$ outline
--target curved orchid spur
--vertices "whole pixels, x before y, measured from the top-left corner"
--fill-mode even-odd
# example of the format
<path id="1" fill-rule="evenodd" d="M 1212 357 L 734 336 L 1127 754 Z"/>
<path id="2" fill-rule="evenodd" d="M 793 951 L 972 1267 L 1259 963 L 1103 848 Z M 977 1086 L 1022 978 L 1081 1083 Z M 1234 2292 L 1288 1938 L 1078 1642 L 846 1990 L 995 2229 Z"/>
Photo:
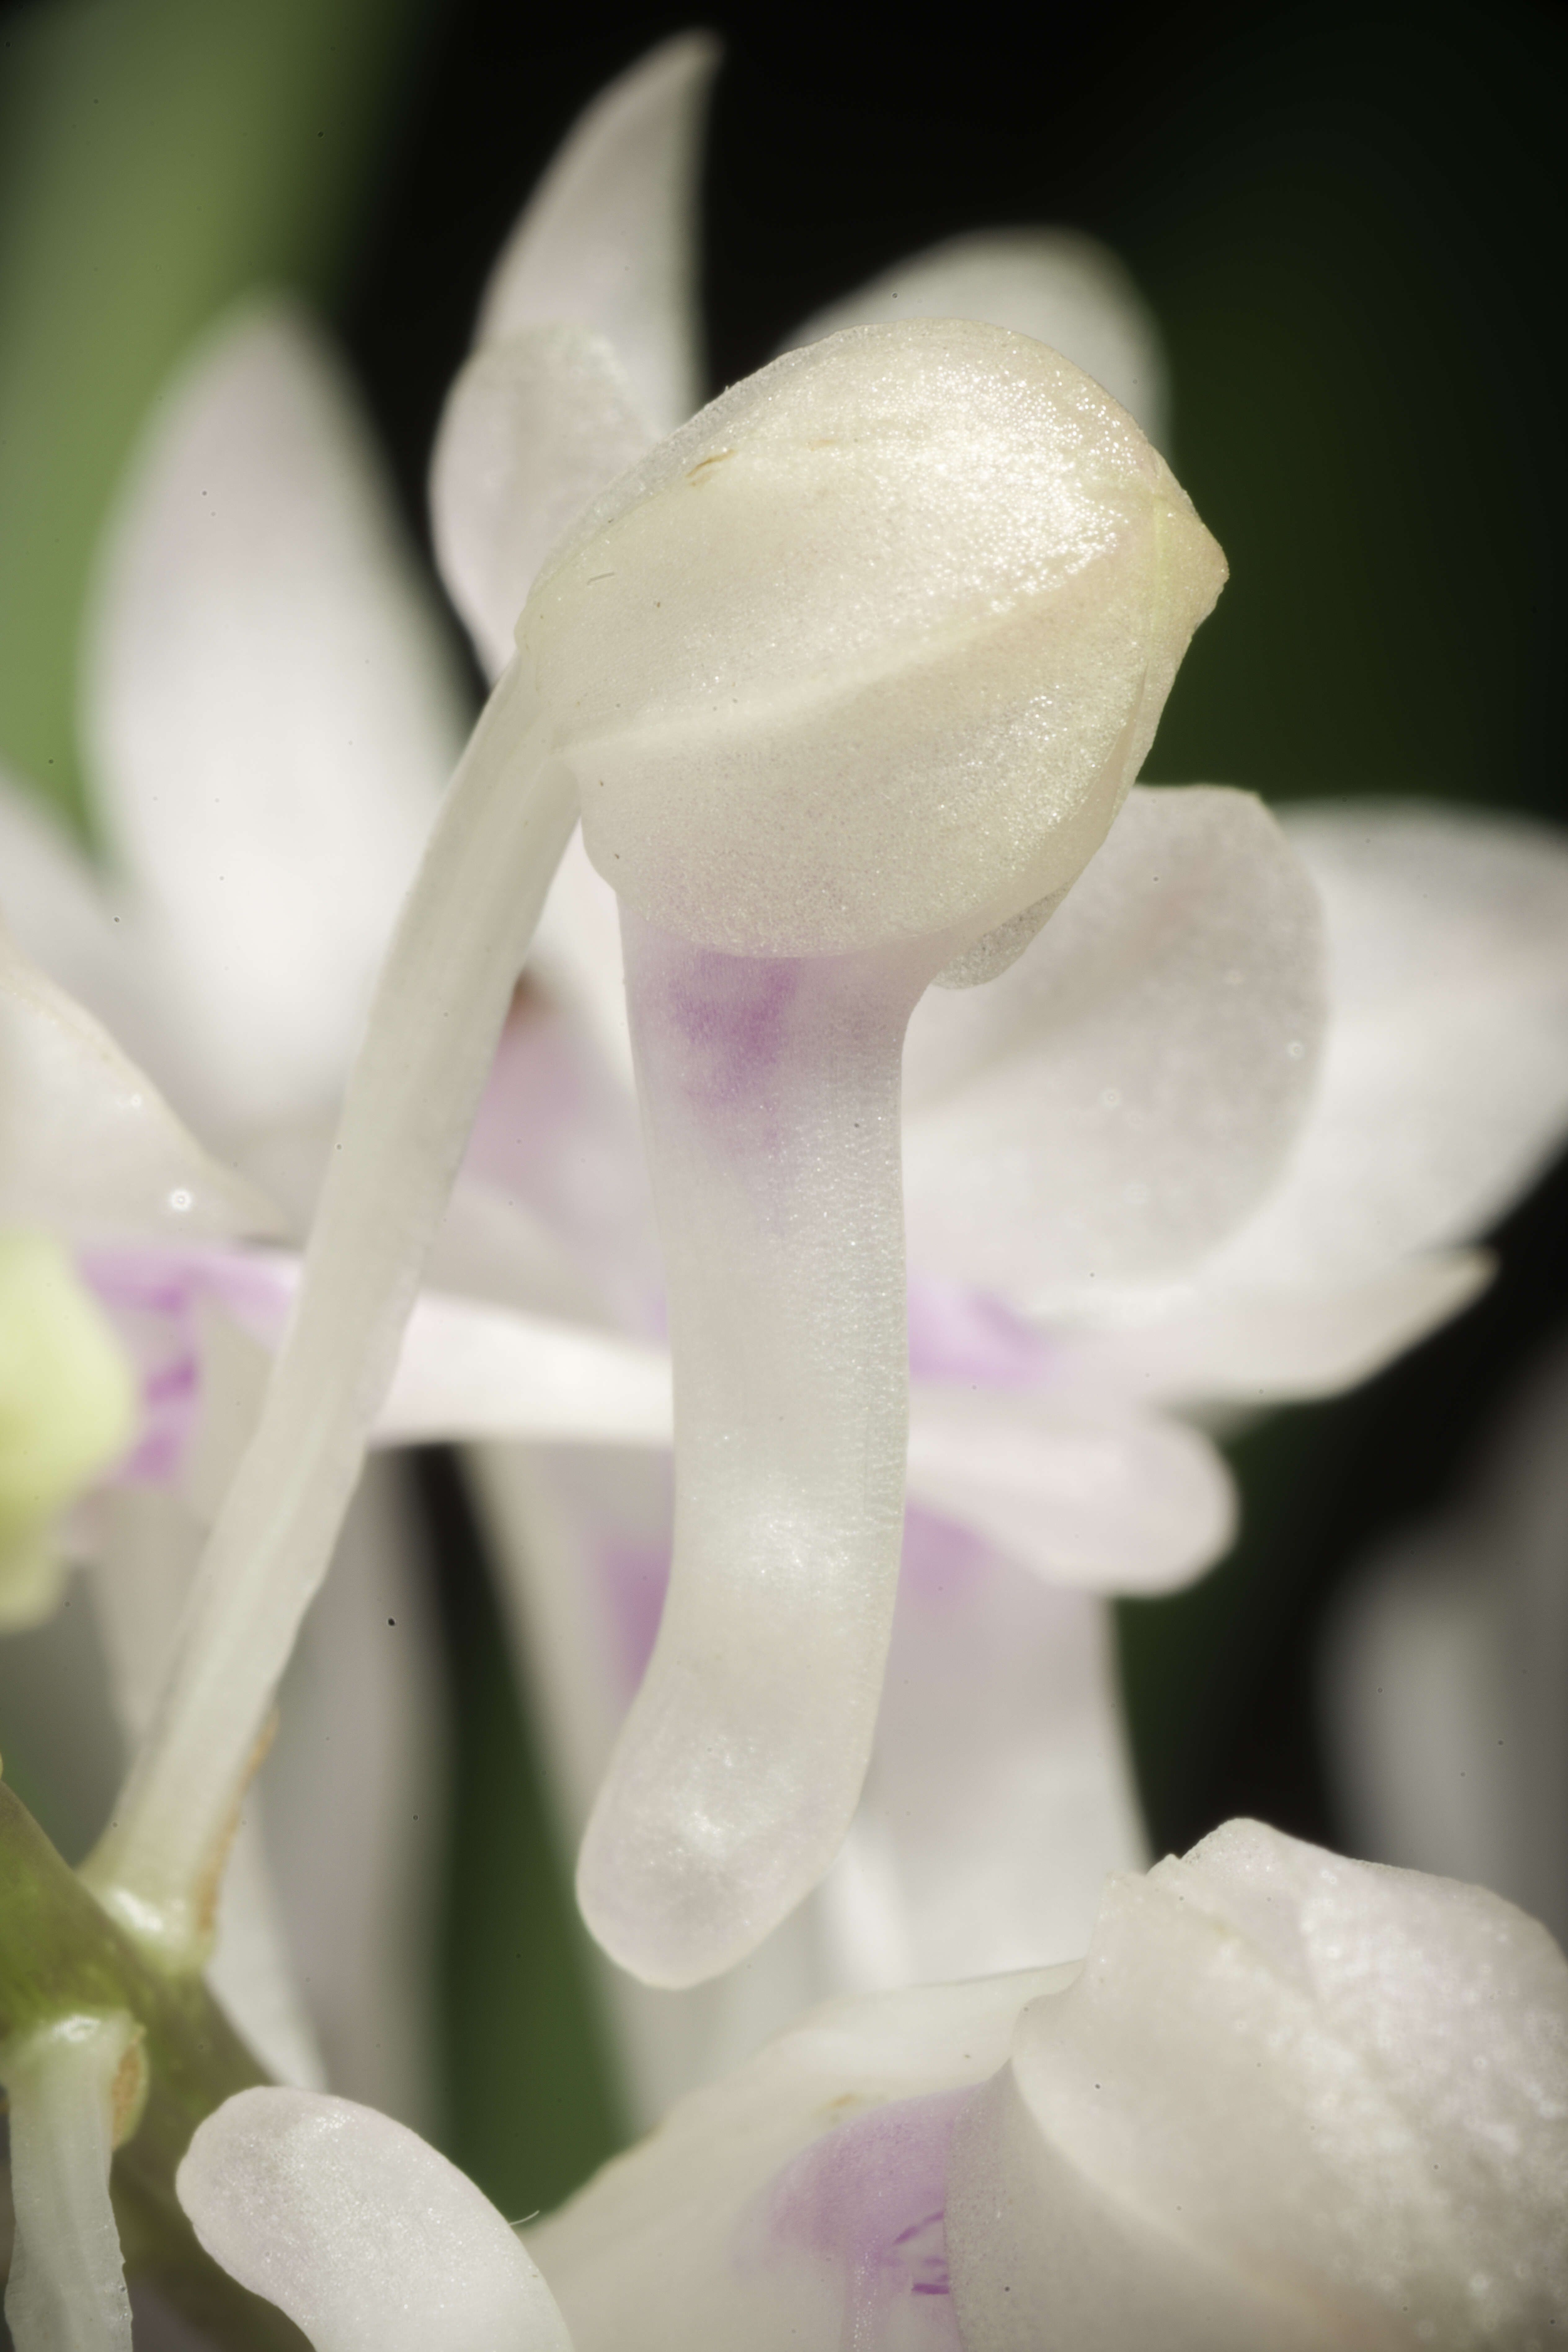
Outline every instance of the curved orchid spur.
<path id="1" fill-rule="evenodd" d="M 1568 2320 L 1568 1964 L 1537 1923 L 1483 1890 L 1341 1859 L 1244 1821 L 1147 1874 L 1111 1880 L 1084 1960 L 992 1980 L 839 2001 L 805 2020 L 729 2080 L 686 2100 L 650 2140 L 613 2164 L 528 2241 L 552 2306 L 485 2201 L 410 2135 L 344 2104 L 278 2090 L 241 2094 L 201 2126 L 179 2174 L 179 2193 L 204 2242 L 226 2267 L 282 2304 L 319 2346 L 564 2342 L 563 2316 L 577 2352 L 686 2352 L 689 2347 L 853 2345 L 861 2352 L 1128 2352 L 1155 2341 L 1178 2352 L 1322 2352 L 1350 2343 L 1476 2352 L 1485 2344 L 1543 2348 Z M 465 2286 L 496 2333 L 472 2338 L 449 2323 Z"/>
<path id="2" fill-rule="evenodd" d="M 1220 558 L 1163 463 L 1106 394 L 1044 348 L 989 328 L 938 323 L 856 331 L 782 360 L 716 403 L 595 505 L 536 583 L 518 626 L 519 656 L 493 694 L 452 787 L 385 968 L 310 1243 L 304 1289 L 257 1437 L 214 1533 L 167 1703 L 92 1874 L 121 1915 L 178 1951 L 197 1935 L 190 1893 L 218 1835 L 217 1787 L 232 1787 L 334 1535 L 548 884 L 582 805 L 588 852 L 619 884 L 637 1052 L 670 1289 L 677 1396 L 678 1557 L 658 1646 L 584 1850 L 580 1887 L 600 1940 L 649 1979 L 691 1982 L 742 1955 L 819 1877 L 844 1834 L 864 1769 L 890 1612 L 902 1504 L 905 1351 L 896 1093 L 904 1024 L 926 982 L 954 965 L 975 977 L 1009 961 L 1071 885 L 1127 793 L 1186 639 L 1218 590 Z"/>

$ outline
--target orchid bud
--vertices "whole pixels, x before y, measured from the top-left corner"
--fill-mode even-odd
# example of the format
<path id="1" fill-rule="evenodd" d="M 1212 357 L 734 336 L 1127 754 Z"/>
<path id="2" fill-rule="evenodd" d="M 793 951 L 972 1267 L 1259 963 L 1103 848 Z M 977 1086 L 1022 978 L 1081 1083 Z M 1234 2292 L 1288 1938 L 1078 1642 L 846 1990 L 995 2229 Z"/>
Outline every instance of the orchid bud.
<path id="1" fill-rule="evenodd" d="M 1026 338 L 973 322 L 855 328 L 777 361 L 712 404 L 604 494 L 542 571 L 519 624 L 518 645 L 579 786 L 588 853 L 627 906 L 691 944 L 752 956 L 829 956 L 957 929 L 969 940 L 1066 890 L 1100 842 L 1147 751 L 1182 652 L 1224 582 L 1224 560 L 1166 466 L 1125 412 L 1072 363 Z"/>
<path id="2" fill-rule="evenodd" d="M 1085 2352 L 1155 2343 L 1169 2352 L 1324 2352 L 1343 2345 L 1543 2347 L 1568 2321 L 1568 1966 L 1546 1930 L 1485 1889 L 1338 1858 L 1247 1821 L 1230 1822 L 1182 1859 L 1110 1884 L 1082 1972 L 1068 1990 L 1024 2009 L 1006 2065 L 957 2124 L 948 2177 L 947 2252 L 963 2352 L 1030 2352 L 1047 2340 Z"/>

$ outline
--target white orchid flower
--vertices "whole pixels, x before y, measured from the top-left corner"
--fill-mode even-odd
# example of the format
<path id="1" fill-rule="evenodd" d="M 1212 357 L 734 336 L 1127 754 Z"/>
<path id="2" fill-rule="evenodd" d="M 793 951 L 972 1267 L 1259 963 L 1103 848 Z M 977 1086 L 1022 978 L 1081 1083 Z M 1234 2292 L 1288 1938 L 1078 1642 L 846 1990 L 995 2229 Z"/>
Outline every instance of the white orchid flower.
<path id="1" fill-rule="evenodd" d="M 613 1980 L 644 2117 L 822 1990 L 1006 1968 L 1082 1942 L 1106 1872 L 1142 1860 L 1097 1591 L 1154 1591 L 1199 1572 L 1228 1540 L 1231 1499 L 1218 1456 L 1171 1408 L 1234 1409 L 1328 1391 L 1365 1376 L 1473 1297 L 1488 1266 L 1465 1243 L 1524 1188 L 1568 1121 L 1563 1000 L 1568 860 L 1543 831 L 1411 808 L 1287 812 L 1287 836 L 1324 902 L 1330 971 L 1320 975 L 1311 893 L 1253 808 L 1237 794 L 1137 792 L 1053 925 L 989 988 L 923 997 L 906 1042 L 903 1123 L 912 1368 L 906 1575 L 870 1780 L 854 1834 L 812 1917 L 791 1921 L 736 1979 L 676 2007 Z M 692 373 L 689 198 L 711 51 L 699 41 L 657 52 L 592 108 L 522 219 L 490 282 L 474 355 L 447 404 L 431 487 L 443 571 L 493 675 L 510 649 L 510 615 L 574 499 L 676 415 Z M 574 844 L 545 912 L 531 968 L 556 1001 L 519 1000 L 483 1109 L 468 1171 L 534 1208 L 594 1271 L 601 1307 L 637 1331 L 658 1329 L 658 1261 L 637 1187 L 620 943 L 612 894 Z M 580 1834 L 657 1625 L 668 1553 L 669 1494 L 656 1466 L 627 1452 L 596 1461 L 489 1451 L 479 1476 Z M 869 320 L 960 312 L 1033 332 L 1089 366 L 1160 436 L 1158 338 L 1109 256 L 1057 234 L 954 240 L 820 316 L 794 341 Z"/>
<path id="2" fill-rule="evenodd" d="M 1404 1529 L 1378 1548 L 1346 1588 L 1322 1666 L 1325 1722 L 1339 1806 L 1363 1850 L 1383 1860 L 1470 1876 L 1530 1908 L 1561 1937 L 1568 1933 L 1568 1707 L 1563 1699 L 1568 1647 L 1568 1357 L 1560 1338 L 1503 1402 L 1454 1504 L 1425 1524 Z"/>
<path id="3" fill-rule="evenodd" d="M 419 2141 L 364 2111 L 282 2090 L 243 2093 L 202 2124 L 179 2174 L 179 2197 L 215 2258 L 297 2318 L 321 2352 L 364 2344 L 565 2342 L 588 2352 L 687 2352 L 692 2347 L 851 2344 L 872 2352 L 994 2352 L 1049 2343 L 1060 2352 L 1126 2352 L 1152 2342 L 1205 2352 L 1344 2346 L 1543 2347 L 1568 2318 L 1568 1964 L 1539 1925 L 1482 1889 L 1347 1861 L 1240 1821 L 1147 1874 L 1112 1880 L 1083 1961 L 987 1981 L 839 2001 L 804 2021 L 728 2081 L 689 2097 L 650 2139 L 611 2165 L 528 2240 L 552 2305 L 499 2217 Z M 489 2336 L 451 2325 L 456 2311 L 484 2313 Z"/>
<path id="4" fill-rule="evenodd" d="M 602 1940 L 652 1979 L 689 1982 L 741 1956 L 810 1887 L 840 1842 L 862 1778 L 889 1630 L 902 1508 L 905 1338 L 896 1095 L 904 1024 L 930 979 L 999 969 L 1062 898 L 1124 800 L 1185 640 L 1218 589 L 1220 560 L 1165 467 L 1109 396 L 1043 347 L 984 326 L 914 322 L 854 331 L 784 359 L 713 405 L 593 506 L 531 593 L 518 642 L 450 792 L 386 966 L 312 1235 L 305 1286 L 257 1439 L 220 1514 L 167 1705 L 92 1873 L 128 1923 L 184 1952 L 199 1938 L 192 1899 L 217 1830 L 212 1743 L 227 1751 L 252 1709 L 230 1680 L 238 1662 L 263 1707 L 324 1564 L 549 881 L 584 804 L 589 852 L 617 875 L 675 1338 L 679 1475 L 691 1479 L 669 1608 L 584 1853 L 581 1891 Z M 843 567 L 845 542 L 876 560 L 865 576 Z"/>

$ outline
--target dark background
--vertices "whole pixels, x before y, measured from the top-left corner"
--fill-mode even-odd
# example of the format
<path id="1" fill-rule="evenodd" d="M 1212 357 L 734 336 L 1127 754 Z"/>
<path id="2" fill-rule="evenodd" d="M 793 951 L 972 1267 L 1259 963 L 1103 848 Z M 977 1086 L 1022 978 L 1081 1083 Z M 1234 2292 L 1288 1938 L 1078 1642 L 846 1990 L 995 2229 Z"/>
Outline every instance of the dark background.
<path id="1" fill-rule="evenodd" d="M 1148 772 L 1156 780 L 1234 782 L 1268 794 L 1424 793 L 1563 816 L 1563 289 L 1568 224 L 1561 167 L 1566 28 L 1555 8 L 1431 1 L 1378 7 L 1035 7 L 1027 19 L 967 5 L 922 21 L 798 6 L 708 8 L 729 47 L 716 97 L 703 206 L 712 385 L 760 364 L 796 319 L 900 255 L 957 230 L 1013 222 L 1071 223 L 1106 237 L 1126 258 L 1159 315 L 1172 360 L 1174 467 L 1229 556 L 1232 583 L 1180 677 Z M 1489 1412 L 1568 1310 L 1568 1185 L 1561 1175 L 1508 1223 L 1496 1288 L 1462 1320 L 1356 1395 L 1278 1416 L 1237 1445 L 1247 1525 L 1235 1557 L 1189 1595 L 1123 1607 L 1119 1617 L 1140 1772 L 1156 1844 L 1182 1848 L 1228 1814 L 1252 1811 L 1328 1843 L 1339 1837 L 1312 1719 L 1315 1644 L 1337 1586 L 1384 1529 L 1442 1504 Z M 584 102 L 656 39 L 692 20 L 673 11 L 399 4 L 397 57 L 331 299 L 422 533 L 424 470 L 443 391 L 463 353 L 487 267 L 535 177 Z M 453 2153 L 511 2214 L 552 2202 L 605 2149 L 616 2129 L 561 1864 L 457 1475 L 436 1457 L 424 1465 L 456 1695 L 457 1773 L 447 1979 Z"/>

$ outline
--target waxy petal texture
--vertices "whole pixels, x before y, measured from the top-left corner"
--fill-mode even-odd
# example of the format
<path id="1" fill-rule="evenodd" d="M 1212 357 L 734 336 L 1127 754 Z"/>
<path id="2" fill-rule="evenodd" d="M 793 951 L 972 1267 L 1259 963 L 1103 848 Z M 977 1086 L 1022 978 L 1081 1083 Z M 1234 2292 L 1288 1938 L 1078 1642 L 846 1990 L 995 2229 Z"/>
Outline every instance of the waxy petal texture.
<path id="1" fill-rule="evenodd" d="M 572 2341 L 547 2286 L 504 2219 L 461 2173 L 404 2126 L 345 2100 L 301 2091 L 262 2089 L 239 2093 L 201 2125 L 177 2173 L 176 2190 L 203 2245 L 231 2276 L 282 2308 L 308 2334 L 317 2352 L 572 2352 Z"/>
<path id="2" fill-rule="evenodd" d="M 795 349 L 852 326 L 921 318 L 973 320 L 1024 334 L 1060 352 L 1099 383 L 1133 416 L 1155 446 L 1164 446 L 1167 402 L 1166 368 L 1157 324 L 1122 263 L 1110 248 L 1074 230 L 1015 227 L 953 237 L 896 265 L 851 294 L 816 313 L 791 335 L 784 348 Z"/>

